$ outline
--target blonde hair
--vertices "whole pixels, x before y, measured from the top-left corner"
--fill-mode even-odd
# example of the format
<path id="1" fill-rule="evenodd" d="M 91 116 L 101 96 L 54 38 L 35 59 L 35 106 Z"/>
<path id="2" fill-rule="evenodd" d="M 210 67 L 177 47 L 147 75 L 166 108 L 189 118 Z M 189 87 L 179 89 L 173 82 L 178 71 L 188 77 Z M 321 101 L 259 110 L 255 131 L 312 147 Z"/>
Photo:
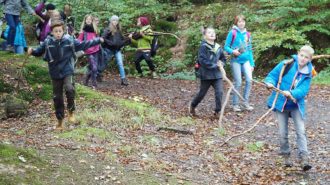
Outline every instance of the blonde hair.
<path id="1" fill-rule="evenodd" d="M 299 52 L 303 51 L 310 55 L 310 57 L 312 57 L 315 51 L 314 50 L 311 46 L 307 45 L 302 46 L 299 51 Z"/>
<path id="2" fill-rule="evenodd" d="M 56 20 L 60 20 L 61 19 L 61 15 L 59 11 L 57 10 L 53 10 L 53 11 L 50 16 L 50 18 L 52 21 Z"/>
<path id="3" fill-rule="evenodd" d="M 98 34 L 98 30 L 97 25 L 96 26 L 94 19 L 96 18 L 94 17 L 90 14 L 87 14 L 84 18 L 82 23 L 81 26 L 80 32 L 82 33 L 84 28 L 86 24 L 86 19 L 90 17 L 91 17 L 92 21 L 92 25 L 95 33 Z"/>
<path id="4" fill-rule="evenodd" d="M 112 23 L 113 21 L 114 20 L 110 21 L 109 28 L 112 35 L 114 35 L 118 30 L 120 33 L 121 29 L 121 26 L 119 21 L 118 19 L 118 23 L 115 27 Z"/>

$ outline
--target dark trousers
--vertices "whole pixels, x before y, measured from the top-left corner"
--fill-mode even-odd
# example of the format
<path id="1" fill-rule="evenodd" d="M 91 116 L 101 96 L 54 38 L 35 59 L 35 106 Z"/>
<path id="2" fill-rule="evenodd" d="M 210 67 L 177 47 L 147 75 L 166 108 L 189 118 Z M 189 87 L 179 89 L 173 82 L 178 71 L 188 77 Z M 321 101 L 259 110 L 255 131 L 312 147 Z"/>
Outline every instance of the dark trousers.
<path id="1" fill-rule="evenodd" d="M 138 73 L 142 73 L 142 71 L 140 63 L 143 59 L 144 60 L 146 61 L 148 65 L 150 70 L 153 71 L 155 70 L 155 67 L 152 60 L 151 59 L 151 55 L 149 50 L 149 52 L 137 51 L 136 55 L 135 56 L 135 61 L 136 71 L 137 69 Z"/>
<path id="2" fill-rule="evenodd" d="M 9 27 L 9 31 L 8 36 L 6 40 L 7 40 L 7 44 L 13 46 L 14 46 L 14 42 L 16 33 L 16 28 L 18 24 L 19 20 L 19 16 L 17 15 L 6 14 L 5 17 L 6 20 Z"/>
<path id="3" fill-rule="evenodd" d="M 56 118 L 59 120 L 65 119 L 64 118 L 64 105 L 63 90 L 64 88 L 65 92 L 67 100 L 67 107 L 68 111 L 73 112 L 75 109 L 75 101 L 74 103 L 75 95 L 75 89 L 74 85 L 73 76 L 68 76 L 62 79 L 54 79 L 52 80 L 53 90 L 53 97 L 55 109 Z"/>
<path id="4" fill-rule="evenodd" d="M 221 110 L 221 104 L 223 92 L 223 83 L 222 79 L 215 79 L 213 80 L 201 80 L 200 83 L 200 89 L 198 93 L 194 98 L 191 104 L 192 107 L 197 107 L 198 104 L 202 101 L 206 94 L 210 86 L 211 86 L 214 88 L 215 94 L 215 101 L 216 105 L 215 112 L 220 112 Z"/>
<path id="5" fill-rule="evenodd" d="M 98 72 L 98 67 L 99 53 L 97 53 L 99 52 L 88 55 L 88 63 L 89 61 L 88 70 L 86 76 L 86 80 L 87 84 L 90 78 L 92 79 L 92 85 L 95 86 L 96 86 L 96 79 Z"/>

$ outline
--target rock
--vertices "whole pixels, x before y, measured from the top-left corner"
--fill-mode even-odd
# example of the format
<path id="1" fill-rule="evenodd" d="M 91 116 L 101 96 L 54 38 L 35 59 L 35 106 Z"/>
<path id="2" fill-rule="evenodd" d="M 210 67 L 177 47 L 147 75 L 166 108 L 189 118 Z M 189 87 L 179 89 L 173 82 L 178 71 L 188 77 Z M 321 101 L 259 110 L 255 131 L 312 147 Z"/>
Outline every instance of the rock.
<path id="1" fill-rule="evenodd" d="M 5 94 L 1 94 L 3 95 L 0 95 L 0 119 L 5 119 L 9 117 L 19 117 L 26 114 L 28 110 L 28 102 L 17 98 L 12 95 Z"/>

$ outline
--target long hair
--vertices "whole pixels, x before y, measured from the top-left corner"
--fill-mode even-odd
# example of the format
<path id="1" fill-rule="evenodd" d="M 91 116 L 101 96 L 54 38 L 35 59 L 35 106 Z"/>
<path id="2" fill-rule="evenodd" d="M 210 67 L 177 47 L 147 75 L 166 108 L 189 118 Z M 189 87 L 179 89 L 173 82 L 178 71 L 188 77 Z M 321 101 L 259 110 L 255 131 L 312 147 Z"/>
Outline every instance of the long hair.
<path id="1" fill-rule="evenodd" d="M 94 21 L 94 17 L 92 15 L 88 14 L 84 17 L 82 24 L 81 25 L 80 33 L 81 32 L 82 33 L 84 28 L 86 24 L 86 19 L 90 17 L 92 20 L 92 25 L 95 33 L 98 34 L 98 30 L 97 26 Z"/>
<path id="2" fill-rule="evenodd" d="M 110 31 L 113 36 L 116 32 L 120 31 L 118 32 L 121 32 L 122 28 L 121 30 L 121 26 L 119 20 L 118 23 L 115 27 L 112 23 L 112 21 L 110 21 L 109 26 Z"/>

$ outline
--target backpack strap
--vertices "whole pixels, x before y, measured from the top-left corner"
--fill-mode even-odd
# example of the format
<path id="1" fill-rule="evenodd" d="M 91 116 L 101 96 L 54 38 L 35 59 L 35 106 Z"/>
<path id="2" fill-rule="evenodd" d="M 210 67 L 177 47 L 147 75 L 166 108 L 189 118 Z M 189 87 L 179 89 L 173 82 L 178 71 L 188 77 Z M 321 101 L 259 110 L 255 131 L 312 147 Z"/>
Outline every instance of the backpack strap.
<path id="1" fill-rule="evenodd" d="M 294 60 L 288 64 L 285 68 L 282 76 L 285 76 L 293 66 L 294 62 Z"/>
<path id="2" fill-rule="evenodd" d="M 49 46 L 49 40 L 50 42 L 49 38 L 45 40 L 45 44 L 48 55 L 50 60 L 49 63 L 55 62 L 54 61 L 54 60 L 50 51 Z"/>
<path id="3" fill-rule="evenodd" d="M 237 35 L 237 30 L 236 29 L 232 29 L 232 38 L 230 46 L 231 47 L 235 40 Z"/>

